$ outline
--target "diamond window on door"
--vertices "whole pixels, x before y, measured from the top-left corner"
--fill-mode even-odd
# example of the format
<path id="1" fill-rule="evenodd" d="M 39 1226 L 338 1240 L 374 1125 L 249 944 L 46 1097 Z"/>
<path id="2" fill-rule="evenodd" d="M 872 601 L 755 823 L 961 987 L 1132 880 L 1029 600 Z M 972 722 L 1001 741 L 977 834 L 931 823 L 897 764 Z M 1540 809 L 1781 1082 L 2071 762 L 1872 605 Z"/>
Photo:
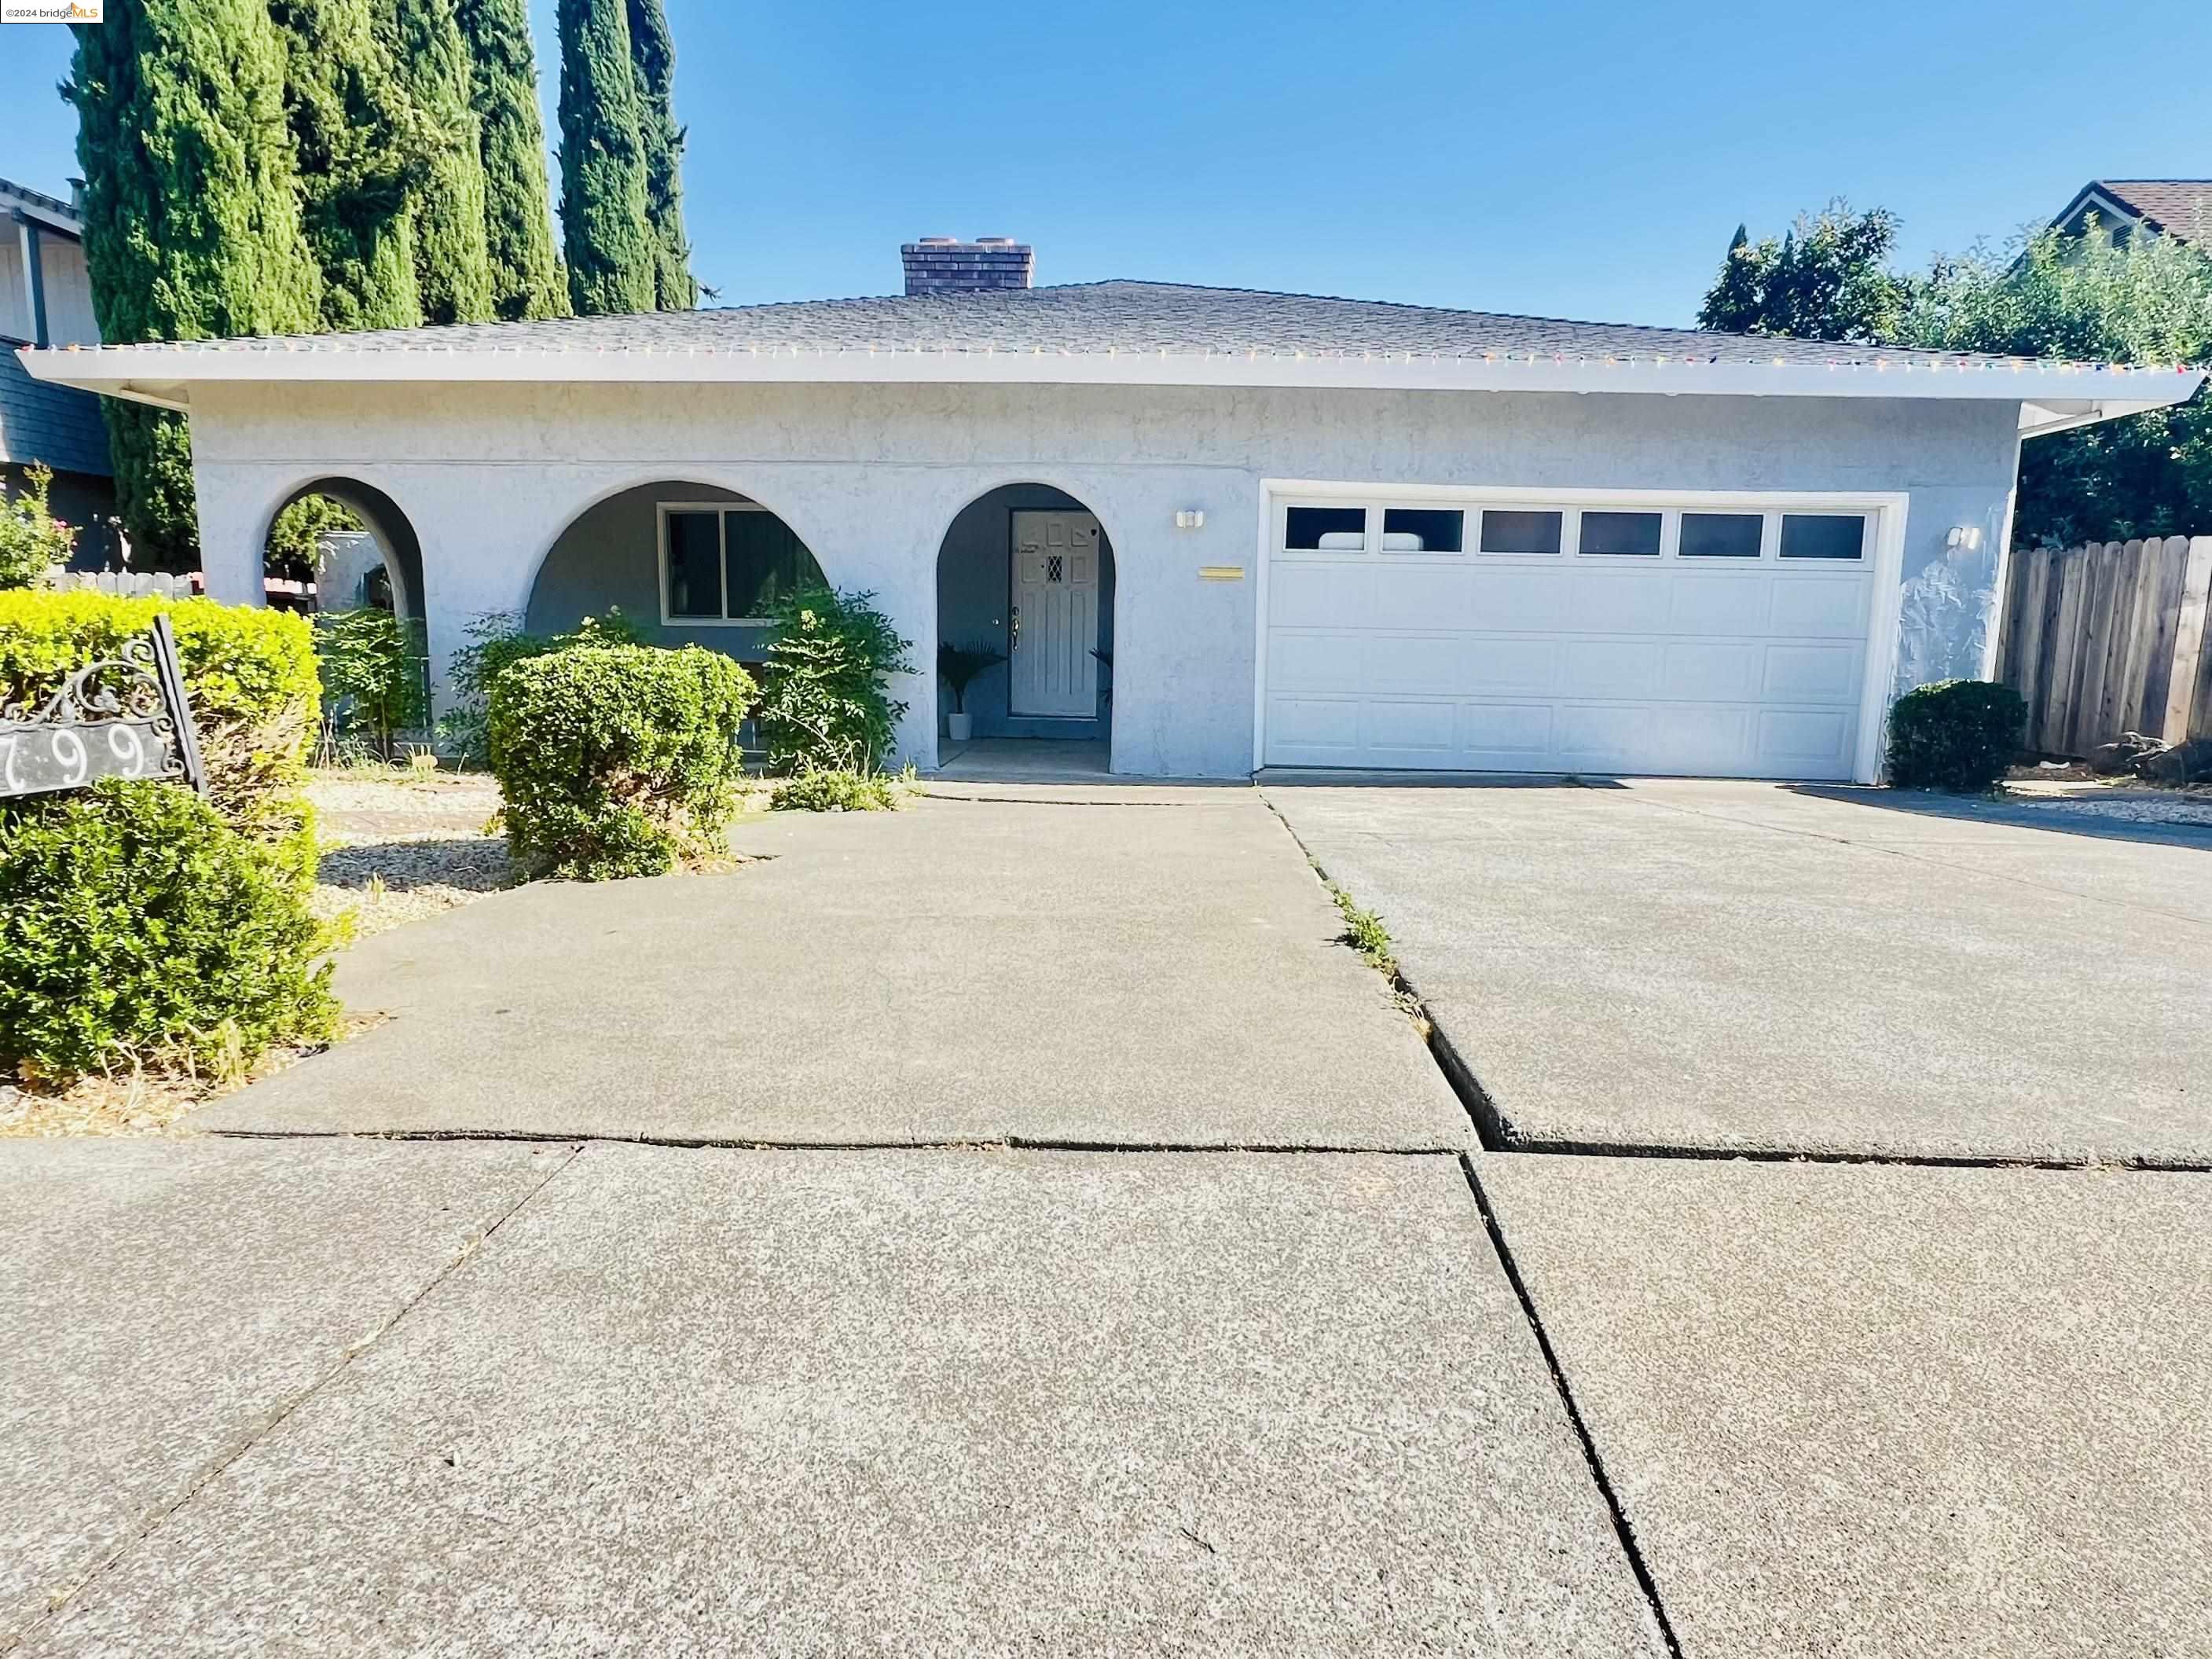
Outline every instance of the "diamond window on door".
<path id="1" fill-rule="evenodd" d="M 1061 555 L 1048 556 L 1046 579 L 1048 583 L 1061 583 L 1064 580 L 1064 562 Z"/>

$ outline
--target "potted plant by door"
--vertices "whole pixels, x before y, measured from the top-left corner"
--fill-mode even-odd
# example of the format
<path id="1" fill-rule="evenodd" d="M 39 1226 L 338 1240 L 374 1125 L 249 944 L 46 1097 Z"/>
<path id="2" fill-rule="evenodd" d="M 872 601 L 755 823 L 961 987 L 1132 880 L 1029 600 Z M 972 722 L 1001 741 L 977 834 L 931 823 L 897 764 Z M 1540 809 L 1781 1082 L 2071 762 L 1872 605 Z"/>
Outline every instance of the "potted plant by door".
<path id="1" fill-rule="evenodd" d="M 1004 654 L 981 641 L 963 647 L 941 641 L 938 659 L 939 678 L 950 689 L 954 706 L 947 717 L 947 736 L 954 742 L 967 742 L 972 735 L 972 716 L 963 708 L 967 688 L 984 672 L 1007 660 Z"/>

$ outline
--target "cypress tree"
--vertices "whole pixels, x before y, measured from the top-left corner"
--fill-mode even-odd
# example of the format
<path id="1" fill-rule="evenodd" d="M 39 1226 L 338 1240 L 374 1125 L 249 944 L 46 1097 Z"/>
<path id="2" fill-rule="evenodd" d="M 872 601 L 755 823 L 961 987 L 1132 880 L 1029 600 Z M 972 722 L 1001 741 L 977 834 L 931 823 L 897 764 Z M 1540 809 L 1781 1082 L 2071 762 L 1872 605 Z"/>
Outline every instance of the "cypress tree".
<path id="1" fill-rule="evenodd" d="M 270 11 L 283 40 L 287 57 L 286 111 L 302 185 L 304 233 L 323 274 L 322 326 L 335 331 L 412 326 L 422 321 L 408 204 L 427 173 L 431 145 L 426 125 L 400 86 L 386 45 L 377 37 L 368 0 L 271 0 Z"/>
<path id="2" fill-rule="evenodd" d="M 624 0 L 559 0 L 558 16 L 562 57 L 559 117 L 561 128 L 562 216 L 571 301 L 578 315 L 638 313 L 655 309 L 655 253 L 647 222 L 647 183 L 637 84 Z"/>
<path id="3" fill-rule="evenodd" d="M 495 312 L 510 320 L 565 316 L 569 308 L 553 243 L 544 137 L 537 93 L 537 68 L 525 0 L 458 0 L 457 20 L 471 62 L 471 106 L 477 118 L 486 192 L 486 224 Z"/>
<path id="4" fill-rule="evenodd" d="M 104 341 L 119 343 L 312 331 L 319 320 L 320 278 L 301 229 L 298 179 L 284 117 L 283 45 L 261 0 L 110 0 L 103 23 L 76 26 L 76 52 L 63 95 L 79 113 L 78 159 L 86 180 L 84 243 L 96 317 Z M 105 404 L 121 513 L 143 568 L 190 569 L 198 551 L 187 429 L 180 417 L 140 404 L 108 400 Z"/>
<path id="5" fill-rule="evenodd" d="M 409 205 L 417 289 L 425 321 L 434 324 L 487 320 L 494 315 L 492 274 L 486 227 L 486 184 L 471 98 L 469 55 L 455 17 L 454 0 L 378 0 L 380 31 L 398 72 L 399 85 L 423 118 L 430 139 L 427 161 Z"/>
<path id="6" fill-rule="evenodd" d="M 633 60 L 638 82 L 640 131 L 645 161 L 647 223 L 653 243 L 656 306 L 660 310 L 695 309 L 699 299 L 683 223 L 679 166 L 686 134 L 675 120 L 673 103 L 674 48 L 661 0 L 627 0 Z"/>

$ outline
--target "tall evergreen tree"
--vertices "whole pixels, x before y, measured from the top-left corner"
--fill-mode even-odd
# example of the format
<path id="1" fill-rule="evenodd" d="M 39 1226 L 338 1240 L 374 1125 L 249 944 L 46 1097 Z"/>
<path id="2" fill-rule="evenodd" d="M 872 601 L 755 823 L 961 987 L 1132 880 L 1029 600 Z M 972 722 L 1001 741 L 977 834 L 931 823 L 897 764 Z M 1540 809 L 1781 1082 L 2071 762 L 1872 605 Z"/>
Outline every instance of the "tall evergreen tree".
<path id="1" fill-rule="evenodd" d="M 422 322 L 409 204 L 428 173 L 432 134 L 400 85 L 386 43 L 379 38 L 368 0 L 270 0 L 270 12 L 283 40 L 287 59 L 286 110 L 302 186 L 303 228 L 324 277 L 320 324 L 332 331 L 411 326 Z"/>
<path id="2" fill-rule="evenodd" d="M 699 292 L 690 266 L 690 251 L 683 224 L 680 161 L 687 134 L 676 122 L 673 106 L 674 47 L 661 0 L 628 0 L 628 20 L 639 94 L 639 122 L 645 161 L 647 223 L 653 241 L 656 307 L 663 311 L 696 308 Z"/>
<path id="3" fill-rule="evenodd" d="M 526 0 L 458 0 L 457 19 L 471 61 L 471 104 L 477 120 L 486 191 L 486 222 L 495 312 L 507 320 L 566 316 L 569 307 L 554 247 L 544 128 L 538 100 L 537 70 Z"/>
<path id="4" fill-rule="evenodd" d="M 301 231 L 298 179 L 283 112 L 283 45 L 261 0 L 110 0 L 102 23 L 76 26 L 76 52 L 62 94 L 79 112 L 78 159 L 86 180 L 85 241 L 95 315 L 104 340 L 117 343 L 276 333 L 314 329 L 319 313 L 319 276 Z M 181 419 L 144 405 L 109 400 L 106 405 L 121 513 L 143 568 L 192 568 L 198 553 L 188 434 Z"/>
<path id="5" fill-rule="evenodd" d="M 434 324 L 486 320 L 494 316 L 492 274 L 486 227 L 486 182 L 473 108 L 469 53 L 455 17 L 454 0 L 378 0 L 381 33 L 398 71 L 399 84 L 423 118 L 432 137 L 428 160 L 410 206 L 416 283 L 425 320 Z"/>
<path id="6" fill-rule="evenodd" d="M 647 220 L 647 191 L 638 87 L 624 0 L 559 0 L 558 18 L 562 57 L 559 117 L 561 129 L 562 216 L 571 302 L 579 315 L 636 313 L 656 308 L 656 254 Z"/>

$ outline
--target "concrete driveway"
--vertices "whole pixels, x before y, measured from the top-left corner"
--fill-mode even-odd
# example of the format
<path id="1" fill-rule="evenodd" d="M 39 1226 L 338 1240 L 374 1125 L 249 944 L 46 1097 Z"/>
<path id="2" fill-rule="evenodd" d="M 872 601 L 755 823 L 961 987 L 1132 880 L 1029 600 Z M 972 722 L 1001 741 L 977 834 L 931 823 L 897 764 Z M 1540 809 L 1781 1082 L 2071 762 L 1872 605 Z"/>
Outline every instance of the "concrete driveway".
<path id="1" fill-rule="evenodd" d="M 2212 831 L 1873 791 L 1724 782 L 1642 781 L 1622 787 L 1267 787 L 1265 793 L 1326 872 L 1386 919 L 1407 976 L 1486 1098 L 1495 1139 L 1514 1146 L 2212 1164 Z"/>

